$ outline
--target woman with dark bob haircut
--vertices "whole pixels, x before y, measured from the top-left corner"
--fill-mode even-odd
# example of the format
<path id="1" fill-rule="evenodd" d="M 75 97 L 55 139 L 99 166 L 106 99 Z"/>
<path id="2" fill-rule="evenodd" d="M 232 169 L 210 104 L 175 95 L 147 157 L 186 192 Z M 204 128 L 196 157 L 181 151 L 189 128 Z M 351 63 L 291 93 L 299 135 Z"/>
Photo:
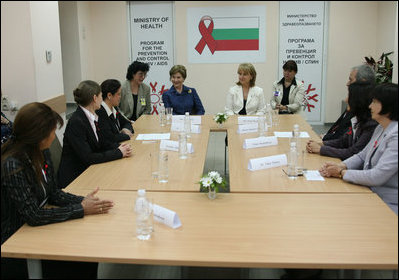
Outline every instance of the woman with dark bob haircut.
<path id="1" fill-rule="evenodd" d="M 142 82 L 146 77 L 149 70 L 149 64 L 138 61 L 134 61 L 127 69 L 126 80 L 122 85 L 120 105 L 119 106 L 121 112 L 130 120 L 135 121 L 143 114 L 151 114 L 151 106 L 150 87 Z"/>
<path id="2" fill-rule="evenodd" d="M 304 99 L 305 95 L 304 90 L 304 86 L 303 82 L 299 81 L 295 77 L 298 71 L 297 63 L 293 60 L 287 60 L 283 66 L 283 77 L 280 81 L 275 81 L 272 86 L 272 97 L 270 103 L 273 109 L 278 109 L 280 114 L 284 114 L 289 113 L 289 114 L 300 113 Z"/>
<path id="3" fill-rule="evenodd" d="M 103 101 L 100 109 L 96 110 L 96 112 L 99 118 L 100 131 L 106 140 L 111 142 L 118 143 L 123 141 L 130 140 L 133 135 L 134 131 L 131 122 L 119 112 L 118 106 L 120 102 L 121 96 L 121 84 L 118 80 L 114 79 L 106 79 L 101 85 L 101 89 Z"/>
<path id="4" fill-rule="evenodd" d="M 368 186 L 373 192 L 377 193 L 384 202 L 397 214 L 398 210 L 398 84 L 387 83 L 376 86 L 371 95 L 372 101 L 369 106 L 372 118 L 378 122 L 378 124 L 367 146 L 360 152 L 347 159 L 341 163 L 328 162 L 323 165 L 320 171 L 323 176 L 330 177 L 339 177 L 346 181 L 357 184 Z"/>
<path id="5" fill-rule="evenodd" d="M 97 189 L 90 193 L 86 197 L 69 194 L 58 188 L 56 184 L 54 170 L 49 149 L 56 136 L 55 133 L 57 126 L 62 127 L 63 120 L 58 113 L 54 111 L 48 106 L 42 103 L 35 102 L 23 106 L 19 111 L 15 119 L 12 135 L 8 141 L 2 145 L 1 154 L 1 245 L 25 223 L 31 226 L 37 226 L 61 222 L 73 219 L 82 218 L 86 215 L 107 213 L 113 206 L 113 202 L 109 200 L 102 200 L 96 197 Z M 17 278 L 26 272 L 26 262 L 22 260 L 12 260 L 2 257 L 2 277 Z M 96 263 L 90 266 L 96 275 Z M 59 206 L 55 208 L 47 208 L 47 204 Z"/>
<path id="6" fill-rule="evenodd" d="M 320 155 L 340 158 L 342 161 L 361 151 L 368 143 L 378 123 L 374 120 L 371 117 L 369 106 L 371 100 L 370 97 L 371 92 L 374 88 L 374 85 L 359 83 L 353 83 L 348 86 L 348 110 L 353 117 L 351 119 L 351 125 L 346 133 L 338 139 L 329 140 L 321 142 L 318 142 L 311 140 L 307 143 L 307 151 L 310 153 L 319 153 Z"/>

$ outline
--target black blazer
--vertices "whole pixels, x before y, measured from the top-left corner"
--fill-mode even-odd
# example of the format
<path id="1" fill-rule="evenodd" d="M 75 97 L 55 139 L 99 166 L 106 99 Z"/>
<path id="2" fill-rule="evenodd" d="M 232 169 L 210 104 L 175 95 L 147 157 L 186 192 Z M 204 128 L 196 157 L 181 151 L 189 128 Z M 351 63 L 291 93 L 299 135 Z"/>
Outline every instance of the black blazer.
<path id="1" fill-rule="evenodd" d="M 370 119 L 357 128 L 353 138 L 353 133 L 352 126 L 350 126 L 346 133 L 341 136 L 340 138 L 331 140 L 323 141 L 323 145 L 320 150 L 320 155 L 341 158 L 339 159 L 344 160 L 360 152 L 367 145 L 371 138 L 378 123 L 374 120 Z"/>
<path id="2" fill-rule="evenodd" d="M 43 169 L 46 174 L 47 180 L 42 184 L 38 181 L 30 159 L 27 154 L 22 154 L 15 157 L 9 157 L 2 162 L 1 173 L 1 245 L 25 223 L 27 223 L 32 226 L 36 226 L 65 221 L 71 219 L 82 218 L 84 215 L 84 210 L 81 204 L 84 197 L 70 194 L 65 192 L 57 187 L 55 182 L 54 171 L 49 150 L 43 150 L 45 162 Z M 45 201 L 52 205 L 60 207 L 50 209 L 43 206 Z"/>
<path id="3" fill-rule="evenodd" d="M 123 156 L 122 152 L 118 149 L 119 144 L 104 141 L 102 134 L 98 132 L 99 142 L 96 138 L 89 121 L 83 110 L 79 106 L 69 120 L 64 134 L 62 154 L 58 172 L 58 183 L 59 187 L 64 188 L 67 186 L 82 173 L 92 164 L 106 162 L 122 158 Z"/>
<path id="4" fill-rule="evenodd" d="M 337 139 L 344 135 L 352 125 L 351 120 L 353 116 L 353 114 L 345 110 L 344 112 L 332 126 L 324 136 L 322 140 L 325 141 L 330 140 Z"/>
<path id="5" fill-rule="evenodd" d="M 124 128 L 130 130 L 133 134 L 134 131 L 130 121 L 126 119 L 123 115 L 120 114 L 119 110 L 115 107 L 117 114 L 115 119 L 113 114 L 108 116 L 107 112 L 103 106 L 99 109 L 95 111 L 98 116 L 98 120 L 100 129 L 100 132 L 106 141 L 114 142 L 119 143 L 123 141 L 130 140 L 130 138 L 127 134 L 119 132 Z"/>

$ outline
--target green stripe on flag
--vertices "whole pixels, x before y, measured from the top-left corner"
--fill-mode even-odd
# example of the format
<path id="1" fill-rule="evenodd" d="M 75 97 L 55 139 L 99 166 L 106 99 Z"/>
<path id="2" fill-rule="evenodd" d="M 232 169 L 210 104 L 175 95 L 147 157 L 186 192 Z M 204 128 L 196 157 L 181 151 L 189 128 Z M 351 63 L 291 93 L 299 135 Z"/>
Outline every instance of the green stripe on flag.
<path id="1" fill-rule="evenodd" d="M 216 40 L 242 40 L 255 39 L 259 39 L 259 29 L 257 28 L 245 28 L 241 29 L 214 29 L 212 33 L 213 38 Z"/>

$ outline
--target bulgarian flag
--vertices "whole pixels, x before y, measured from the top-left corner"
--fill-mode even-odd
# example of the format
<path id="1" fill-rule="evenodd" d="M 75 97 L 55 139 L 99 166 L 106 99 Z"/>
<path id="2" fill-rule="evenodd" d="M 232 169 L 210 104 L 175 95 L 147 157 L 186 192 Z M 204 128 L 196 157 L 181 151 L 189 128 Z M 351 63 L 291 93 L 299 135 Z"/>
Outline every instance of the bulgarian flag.
<path id="1" fill-rule="evenodd" d="M 207 44 L 212 54 L 216 51 L 238 51 L 259 50 L 259 17 L 228 17 L 212 18 L 209 16 L 203 16 L 200 21 L 198 28 L 202 37 L 195 48 L 200 55 Z M 207 28 L 205 25 L 205 20 L 211 21 Z"/>

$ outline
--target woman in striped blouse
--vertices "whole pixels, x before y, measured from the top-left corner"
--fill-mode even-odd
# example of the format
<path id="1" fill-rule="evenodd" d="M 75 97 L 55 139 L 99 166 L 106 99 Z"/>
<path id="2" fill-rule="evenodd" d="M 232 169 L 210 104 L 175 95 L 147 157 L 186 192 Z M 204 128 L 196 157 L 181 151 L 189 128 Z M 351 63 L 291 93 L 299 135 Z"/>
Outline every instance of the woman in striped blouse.
<path id="1" fill-rule="evenodd" d="M 113 206 L 113 202 L 109 200 L 101 200 L 95 196 L 98 188 L 84 197 L 67 193 L 58 188 L 55 181 L 54 171 L 50 156 L 49 148 L 56 136 L 55 131 L 58 125 L 63 126 L 63 119 L 48 106 L 42 103 L 35 102 L 23 106 L 19 111 L 15 119 L 13 132 L 9 140 L 2 145 L 1 154 L 1 245 L 25 223 L 32 226 L 36 226 L 65 221 L 71 219 L 81 218 L 85 215 L 107 213 Z M 47 203 L 59 207 L 50 209 L 45 207 Z"/>

